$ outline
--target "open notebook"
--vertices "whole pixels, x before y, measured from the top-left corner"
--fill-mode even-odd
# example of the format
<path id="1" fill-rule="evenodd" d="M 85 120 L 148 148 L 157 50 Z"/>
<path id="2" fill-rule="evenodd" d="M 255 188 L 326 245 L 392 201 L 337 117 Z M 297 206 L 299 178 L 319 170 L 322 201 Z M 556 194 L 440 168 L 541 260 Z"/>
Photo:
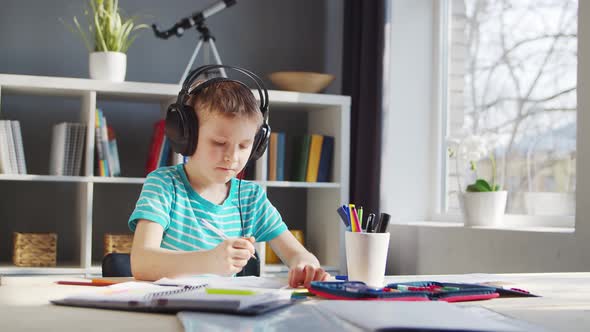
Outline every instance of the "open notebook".
<path id="1" fill-rule="evenodd" d="M 57 300 L 51 300 L 53 304 L 62 305 L 124 310 L 174 313 L 180 311 L 200 311 L 229 313 L 243 315 L 256 315 L 283 307 L 292 304 L 291 300 L 276 292 L 253 291 L 250 295 L 222 294 L 211 294 L 206 291 L 207 284 L 197 284 L 189 286 L 164 286 L 143 282 L 125 282 L 106 287 L 101 287 L 92 291 L 82 293 Z"/>

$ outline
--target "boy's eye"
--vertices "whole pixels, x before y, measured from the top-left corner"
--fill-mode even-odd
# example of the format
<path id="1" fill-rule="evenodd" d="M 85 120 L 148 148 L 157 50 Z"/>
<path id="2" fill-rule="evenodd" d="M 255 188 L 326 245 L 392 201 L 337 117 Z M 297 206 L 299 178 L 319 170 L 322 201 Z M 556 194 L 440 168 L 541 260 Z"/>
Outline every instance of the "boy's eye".
<path id="1" fill-rule="evenodd" d="M 240 149 L 244 150 L 249 148 L 250 147 L 249 143 L 248 145 L 241 144 L 239 147 L 240 147 Z"/>
<path id="2" fill-rule="evenodd" d="M 213 144 L 220 146 L 223 146 L 225 143 L 226 142 L 218 141 L 213 141 Z"/>

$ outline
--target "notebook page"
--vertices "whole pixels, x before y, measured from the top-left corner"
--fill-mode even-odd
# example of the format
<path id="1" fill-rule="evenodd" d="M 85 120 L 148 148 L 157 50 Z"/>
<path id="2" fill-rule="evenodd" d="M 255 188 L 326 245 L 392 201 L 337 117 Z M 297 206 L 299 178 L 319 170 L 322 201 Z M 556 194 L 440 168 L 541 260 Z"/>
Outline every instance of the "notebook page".
<path id="1" fill-rule="evenodd" d="M 161 292 L 168 292 L 182 289 L 182 287 L 173 287 L 156 285 L 151 283 L 143 282 L 126 282 L 122 283 L 116 284 L 110 286 L 93 288 L 93 291 L 85 291 L 65 298 L 59 301 L 71 304 L 104 303 L 119 303 L 124 306 L 131 302 L 143 303 L 147 301 L 151 295 Z"/>
<path id="2" fill-rule="evenodd" d="M 278 278 L 248 276 L 244 277 L 225 277 L 212 275 L 210 276 L 200 276 L 177 278 L 169 279 L 171 278 L 163 278 L 156 281 L 153 283 L 160 285 L 192 286 L 207 284 L 208 287 L 217 288 L 233 288 L 237 287 L 242 288 L 253 288 L 276 289 L 282 289 L 288 286 L 285 280 Z"/>

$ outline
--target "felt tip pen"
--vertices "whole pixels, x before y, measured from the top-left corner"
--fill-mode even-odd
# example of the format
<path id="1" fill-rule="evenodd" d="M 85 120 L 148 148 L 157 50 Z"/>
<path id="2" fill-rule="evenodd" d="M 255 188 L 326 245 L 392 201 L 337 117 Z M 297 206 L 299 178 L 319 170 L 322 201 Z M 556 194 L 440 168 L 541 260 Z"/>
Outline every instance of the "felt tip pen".
<path id="1" fill-rule="evenodd" d="M 378 229 L 374 230 L 378 233 L 384 233 L 388 230 L 387 229 L 390 219 L 390 215 L 386 213 L 380 213 L 380 216 L 378 225 Z"/>
<path id="2" fill-rule="evenodd" d="M 225 295 L 254 295 L 258 293 L 255 291 L 243 289 L 230 289 L 210 288 L 205 288 L 205 292 L 208 294 Z"/>

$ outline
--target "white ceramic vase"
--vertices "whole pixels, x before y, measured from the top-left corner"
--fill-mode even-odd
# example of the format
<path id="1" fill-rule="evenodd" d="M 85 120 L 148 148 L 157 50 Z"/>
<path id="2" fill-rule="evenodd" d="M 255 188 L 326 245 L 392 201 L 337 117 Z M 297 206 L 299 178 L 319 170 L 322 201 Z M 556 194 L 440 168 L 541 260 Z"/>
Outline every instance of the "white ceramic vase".
<path id="1" fill-rule="evenodd" d="M 498 226 L 502 225 L 503 217 L 505 213 L 507 198 L 507 191 L 496 191 L 492 192 L 467 192 L 462 195 L 462 207 L 464 214 L 465 226 Z"/>
<path id="2" fill-rule="evenodd" d="M 126 68 L 126 54 L 119 52 L 93 52 L 89 54 L 89 70 L 90 78 L 100 80 L 105 80 L 115 82 L 122 82 L 125 80 Z"/>

